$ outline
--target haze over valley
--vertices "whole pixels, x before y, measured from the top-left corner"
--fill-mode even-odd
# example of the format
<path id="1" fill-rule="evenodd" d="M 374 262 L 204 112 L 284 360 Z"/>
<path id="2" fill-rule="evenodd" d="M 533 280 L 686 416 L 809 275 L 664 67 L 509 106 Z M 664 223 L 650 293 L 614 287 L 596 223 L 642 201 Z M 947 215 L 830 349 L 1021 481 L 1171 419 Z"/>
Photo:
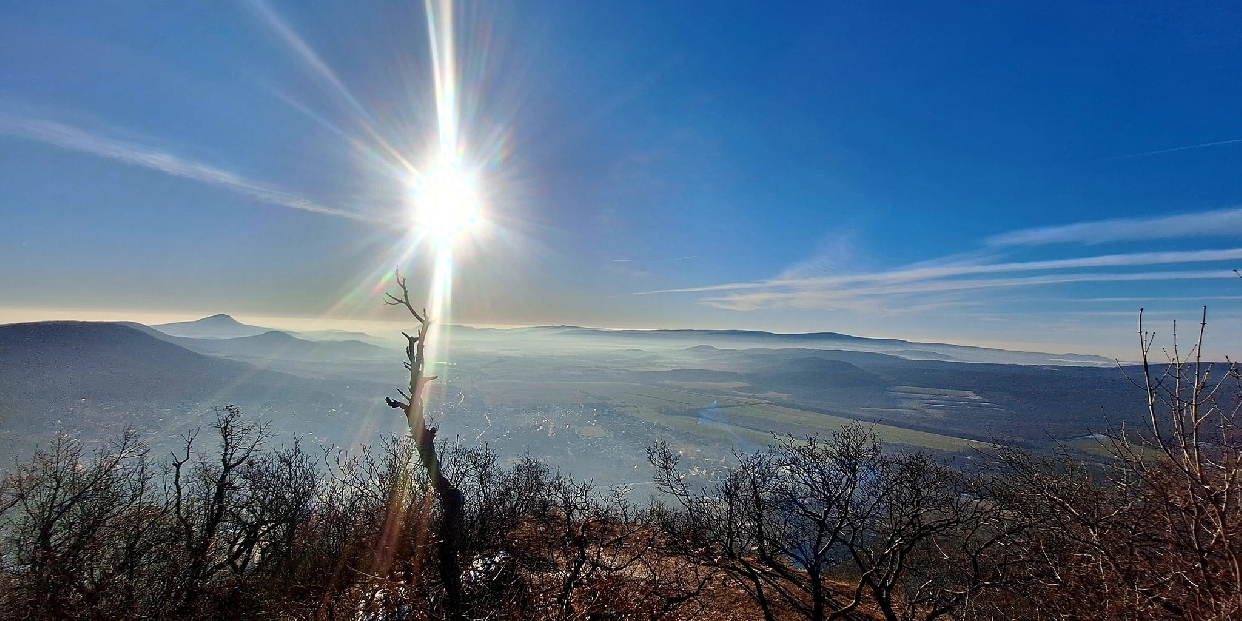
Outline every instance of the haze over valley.
<path id="1" fill-rule="evenodd" d="M 644 450 L 656 440 L 670 441 L 703 470 L 729 462 L 733 450 L 752 450 L 772 442 L 774 434 L 800 436 L 838 429 L 850 420 L 864 420 L 887 442 L 965 461 L 996 440 L 1044 450 L 1061 441 L 1090 453 L 1097 443 L 1089 435 L 1136 419 L 1144 399 L 1116 363 L 1096 356 L 1021 352 L 854 337 L 832 333 L 791 335 L 730 331 L 610 331 L 562 326 L 499 330 L 449 326 L 438 335 L 453 346 L 452 355 L 434 370 L 441 377 L 428 394 L 428 407 L 446 439 L 495 447 L 507 460 L 529 453 L 578 476 L 607 484 L 650 482 Z M 58 430 L 99 442 L 131 425 L 162 450 L 175 444 L 179 435 L 209 420 L 214 407 L 235 404 L 257 419 L 270 421 L 279 438 L 347 449 L 404 431 L 405 420 L 383 403 L 403 383 L 402 350 L 391 341 L 362 333 L 298 334 L 239 323 L 224 314 L 186 323 L 150 326 L 133 323 L 51 322 L 0 325 L 0 436 L 9 455 L 26 455 Z"/>

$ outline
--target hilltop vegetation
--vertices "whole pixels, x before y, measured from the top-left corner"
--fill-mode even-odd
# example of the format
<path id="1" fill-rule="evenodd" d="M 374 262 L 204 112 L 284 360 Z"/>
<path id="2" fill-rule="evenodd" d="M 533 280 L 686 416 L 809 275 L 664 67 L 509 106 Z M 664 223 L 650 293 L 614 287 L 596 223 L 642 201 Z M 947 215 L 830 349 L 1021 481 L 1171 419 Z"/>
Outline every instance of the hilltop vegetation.
<path id="1" fill-rule="evenodd" d="M 917 453 L 889 453 L 865 426 L 854 424 L 827 436 L 785 441 L 745 455 L 706 486 L 688 485 L 675 451 L 660 443 L 649 450 L 665 500 L 635 505 L 622 491 L 597 488 L 528 458 L 505 464 L 487 447 L 447 446 L 441 456 L 447 475 L 464 495 L 464 526 L 456 545 L 462 570 L 464 619 L 860 619 L 1233 618 L 1242 604 L 1234 585 L 1240 522 L 1233 492 L 1241 468 L 1237 441 L 1207 450 L 1205 464 L 1224 464 L 1221 470 L 1201 470 L 1174 451 L 1166 461 L 1145 462 L 1121 449 L 1112 475 L 1084 469 L 1076 462 L 1001 449 L 987 472 L 962 473 Z M 152 457 L 130 433 L 88 455 L 79 441 L 62 436 L 4 479 L 0 489 L 0 618 L 341 619 L 453 619 L 446 607 L 431 523 L 439 512 L 410 440 L 397 437 L 353 453 L 271 445 L 268 431 L 231 408 L 220 411 L 208 434 L 187 433 L 182 450 L 164 459 Z"/>

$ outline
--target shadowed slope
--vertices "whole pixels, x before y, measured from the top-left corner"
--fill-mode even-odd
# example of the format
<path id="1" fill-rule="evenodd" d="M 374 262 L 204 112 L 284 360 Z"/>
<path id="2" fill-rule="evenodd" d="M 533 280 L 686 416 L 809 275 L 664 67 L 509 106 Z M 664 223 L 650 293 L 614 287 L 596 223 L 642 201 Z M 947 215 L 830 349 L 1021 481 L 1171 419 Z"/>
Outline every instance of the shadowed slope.
<path id="1" fill-rule="evenodd" d="M 330 434 L 333 419 L 344 419 L 346 410 L 360 411 L 370 406 L 358 397 L 350 397 L 334 382 L 317 381 L 257 368 L 246 363 L 199 354 L 126 325 L 107 323 L 65 322 L 0 325 L 0 440 L 1 448 L 14 448 L 45 441 L 52 430 L 74 431 L 86 438 L 106 437 L 127 424 L 149 433 L 172 435 L 197 424 L 200 416 L 215 406 L 234 403 L 261 417 L 274 419 L 277 432 Z M 350 421 L 350 430 L 362 422 L 355 418 Z"/>

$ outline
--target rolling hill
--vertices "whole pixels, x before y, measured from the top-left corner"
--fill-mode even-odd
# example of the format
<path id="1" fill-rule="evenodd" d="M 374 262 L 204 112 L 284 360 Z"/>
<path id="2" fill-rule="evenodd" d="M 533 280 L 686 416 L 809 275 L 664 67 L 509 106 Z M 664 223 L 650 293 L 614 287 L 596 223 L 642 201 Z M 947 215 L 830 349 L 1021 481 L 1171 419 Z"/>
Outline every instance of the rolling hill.
<path id="1" fill-rule="evenodd" d="M 681 347 L 707 345 L 725 348 L 751 349 L 756 348 L 807 348 L 882 353 L 908 359 L 1007 364 L 1071 366 L 1113 366 L 1117 361 L 1105 357 L 1087 354 L 1030 352 L 943 343 L 920 342 L 898 339 L 861 337 L 833 332 L 795 333 L 788 334 L 749 330 L 706 330 L 696 329 L 618 330 L 564 326 L 539 326 L 526 328 L 482 329 L 452 326 L 454 335 L 485 337 L 489 335 L 505 335 L 511 339 L 528 338 L 547 340 L 551 342 L 612 343 L 630 343 L 636 347 L 666 346 Z"/>
<path id="2" fill-rule="evenodd" d="M 278 330 L 271 328 L 241 323 L 228 314 L 218 314 L 196 320 L 148 326 L 140 324 L 127 324 L 153 330 L 160 335 L 183 338 L 221 340 L 254 337 L 270 332 L 280 332 L 302 340 L 317 342 L 339 342 L 362 343 L 378 347 L 393 347 L 392 343 L 363 332 L 340 330 L 322 330 L 300 331 Z"/>
<path id="3" fill-rule="evenodd" d="M 140 324 L 126 324 L 162 340 L 178 345 L 186 349 L 203 354 L 252 361 L 281 360 L 312 362 L 337 362 L 395 360 L 400 355 L 394 350 L 355 340 L 314 341 L 301 338 L 285 332 L 273 330 L 250 336 L 227 338 L 191 338 L 170 336 Z"/>
<path id="4" fill-rule="evenodd" d="M 351 381 L 313 380 L 255 367 L 246 363 L 198 353 L 121 323 L 53 322 L 0 325 L 0 450 L 23 452 L 38 442 L 45 442 L 53 430 L 71 431 L 89 438 L 108 437 L 128 425 L 156 437 L 169 437 L 201 423 L 213 407 L 235 403 L 257 418 L 271 420 L 277 434 L 312 433 L 323 439 L 351 443 L 359 429 L 390 429 L 391 416 L 381 410 L 385 387 Z M 265 339 L 285 342 L 286 335 Z"/>

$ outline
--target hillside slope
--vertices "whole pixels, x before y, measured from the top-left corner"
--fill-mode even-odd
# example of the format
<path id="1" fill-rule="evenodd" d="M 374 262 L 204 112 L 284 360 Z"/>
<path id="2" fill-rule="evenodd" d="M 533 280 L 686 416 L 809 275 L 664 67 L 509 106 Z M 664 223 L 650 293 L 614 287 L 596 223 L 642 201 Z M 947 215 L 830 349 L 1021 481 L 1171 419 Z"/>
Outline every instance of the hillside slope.
<path id="1" fill-rule="evenodd" d="M 332 441 L 352 441 L 356 429 L 390 421 L 379 418 L 383 387 L 359 387 L 355 381 L 352 391 L 331 381 L 316 381 L 255 367 L 242 362 L 200 354 L 128 326 L 113 323 L 45 322 L 37 323 L 0 325 L 0 448 L 21 451 L 46 440 L 53 430 L 71 431 L 89 438 L 107 437 L 127 425 L 157 437 L 174 435 L 201 423 L 215 405 L 238 404 L 257 417 L 272 420 L 274 430 L 282 434 L 313 434 Z M 375 394 L 369 399 L 357 396 Z"/>

